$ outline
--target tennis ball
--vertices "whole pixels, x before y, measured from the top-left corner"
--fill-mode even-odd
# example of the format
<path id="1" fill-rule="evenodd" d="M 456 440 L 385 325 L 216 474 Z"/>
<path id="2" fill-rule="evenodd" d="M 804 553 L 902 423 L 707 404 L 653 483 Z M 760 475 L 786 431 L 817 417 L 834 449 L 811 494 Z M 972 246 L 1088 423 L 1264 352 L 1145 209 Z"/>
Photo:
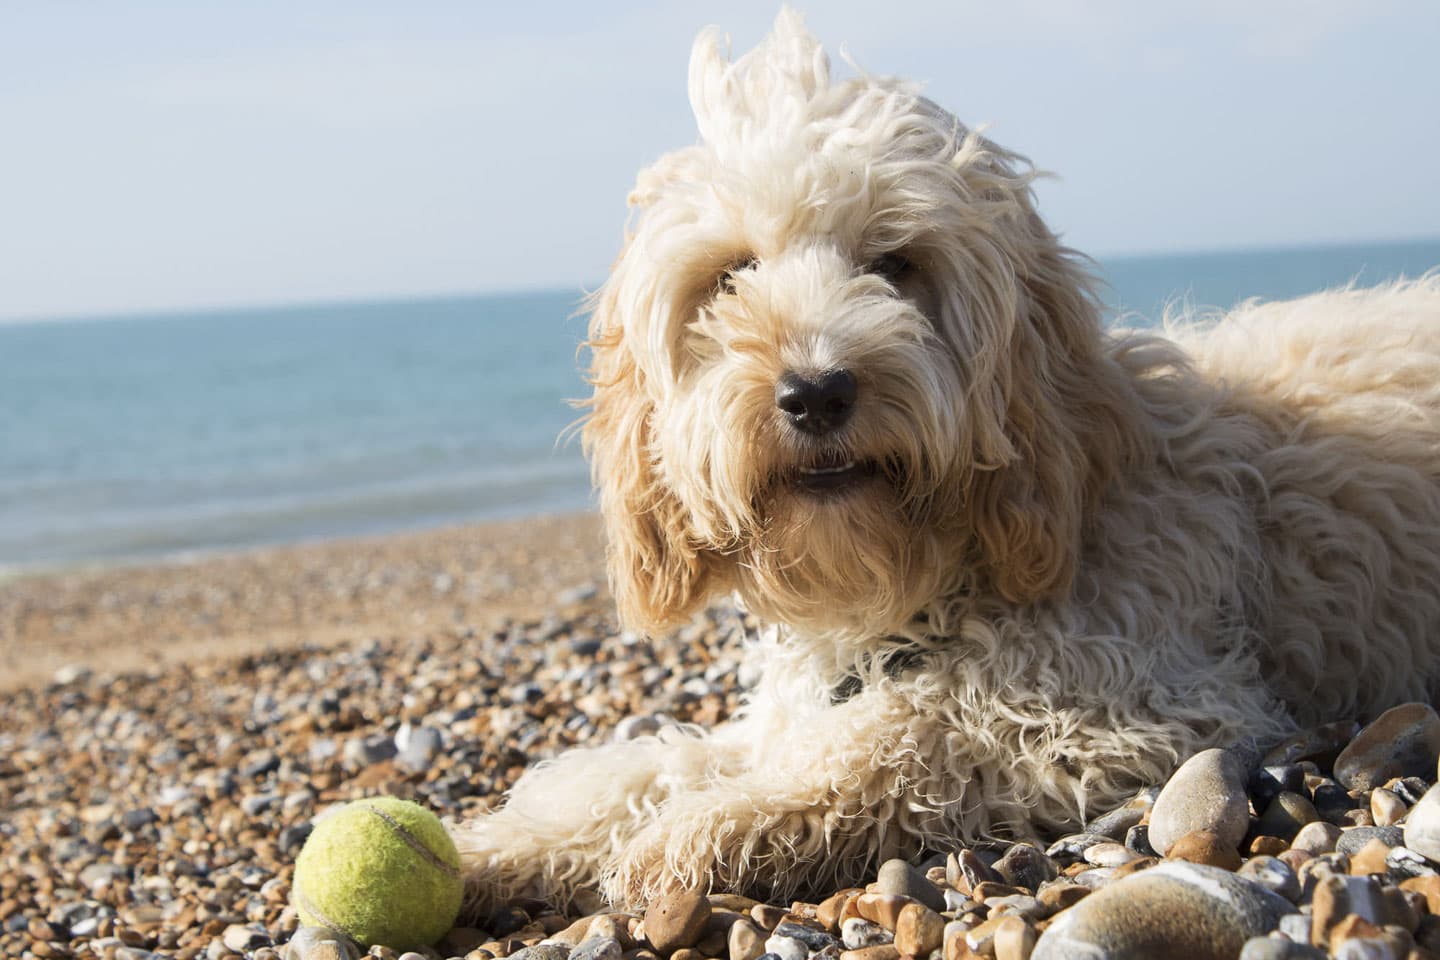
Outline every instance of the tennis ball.
<path id="1" fill-rule="evenodd" d="M 433 944 L 452 928 L 461 906 L 463 888 L 458 851 L 436 815 L 417 804 L 384 796 L 356 801 L 335 809 L 318 822 L 297 859 L 291 899 L 303 924 L 332 928 L 365 947 L 380 944 L 404 951 Z"/>

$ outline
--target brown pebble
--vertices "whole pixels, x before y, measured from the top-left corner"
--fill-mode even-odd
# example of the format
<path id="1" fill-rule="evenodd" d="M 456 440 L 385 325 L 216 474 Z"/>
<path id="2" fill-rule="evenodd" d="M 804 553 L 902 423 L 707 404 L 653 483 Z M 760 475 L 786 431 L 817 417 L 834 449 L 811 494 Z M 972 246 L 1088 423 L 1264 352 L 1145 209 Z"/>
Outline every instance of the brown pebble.
<path id="1" fill-rule="evenodd" d="M 1382 935 L 1381 927 L 1356 914 L 1349 914 L 1333 925 L 1329 935 L 1329 949 L 1333 952 L 1337 950 L 1343 941 L 1358 938 L 1375 939 Z"/>
<path id="2" fill-rule="evenodd" d="M 896 894 L 875 894 L 867 893 L 858 896 L 854 904 L 862 917 L 892 932 L 896 929 L 900 914 L 905 907 L 916 902 L 907 897 Z"/>
<path id="3" fill-rule="evenodd" d="M 1275 836 L 1260 835 L 1254 838 L 1247 849 L 1251 856 L 1269 856 L 1276 857 L 1289 848 L 1289 844 L 1284 840 Z"/>
<path id="4" fill-rule="evenodd" d="M 942 946 L 945 921 L 939 914 L 920 903 L 910 903 L 901 910 L 894 929 L 896 948 L 903 954 L 921 957 Z"/>
<path id="5" fill-rule="evenodd" d="M 1091 892 L 1090 888 L 1077 884 L 1069 883 L 1061 881 L 1045 885 L 1036 895 L 1038 900 L 1047 907 L 1052 914 L 1067 909 L 1080 901 Z"/>
<path id="6" fill-rule="evenodd" d="M 986 881 L 977 885 L 971 894 L 972 898 L 982 903 L 989 898 L 1015 895 L 1030 892 L 1021 888 L 1002 883 Z"/>
<path id="7" fill-rule="evenodd" d="M 840 960 L 898 960 L 901 952 L 892 944 L 884 944 L 852 950 L 843 951 L 839 954 Z"/>
<path id="8" fill-rule="evenodd" d="M 693 947 L 679 948 L 671 955 L 670 960 L 706 960 L 705 954 L 701 951 Z"/>
<path id="9" fill-rule="evenodd" d="M 816 910 L 816 917 L 831 933 L 838 932 L 844 906 L 847 900 L 858 895 L 862 892 L 859 888 L 848 888 L 837 892 L 820 903 Z"/>
<path id="10" fill-rule="evenodd" d="M 1172 846 L 1168 853 L 1170 859 L 1182 860 L 1232 871 L 1237 870 L 1243 862 L 1234 848 L 1223 843 L 1218 835 L 1211 831 L 1197 830 L 1181 836 Z"/>
<path id="11" fill-rule="evenodd" d="M 1358 876 L 1374 874 L 1386 874 L 1388 870 L 1386 863 L 1386 858 L 1391 848 L 1377 837 L 1371 840 L 1360 849 L 1351 855 L 1349 873 Z"/>
<path id="12" fill-rule="evenodd" d="M 661 954 L 669 954 L 681 948 L 694 946 L 700 937 L 713 908 L 701 890 L 691 890 L 666 895 L 655 901 L 645 912 L 643 920 L 646 936 L 650 944 Z"/>
<path id="13" fill-rule="evenodd" d="M 1429 911 L 1433 915 L 1440 916 L 1440 876 L 1427 876 L 1423 877 L 1409 878 L 1399 884 L 1400 890 L 1418 893 L 1425 898 Z"/>
<path id="14" fill-rule="evenodd" d="M 993 938 L 993 947 L 995 960 L 1029 960 L 1037 939 L 1037 934 L 1034 928 L 1020 917 L 1009 916 L 1002 918 Z"/>
<path id="15" fill-rule="evenodd" d="M 1140 857 L 1115 868 L 1111 875 L 1112 879 L 1119 879 L 1155 866 L 1162 861 L 1157 857 Z"/>

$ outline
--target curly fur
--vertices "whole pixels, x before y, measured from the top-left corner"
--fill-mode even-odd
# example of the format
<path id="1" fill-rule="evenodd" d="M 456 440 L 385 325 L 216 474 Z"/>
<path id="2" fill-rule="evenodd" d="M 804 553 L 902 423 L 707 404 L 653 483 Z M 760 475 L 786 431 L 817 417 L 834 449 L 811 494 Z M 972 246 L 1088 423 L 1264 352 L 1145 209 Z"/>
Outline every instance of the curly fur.
<path id="1" fill-rule="evenodd" d="M 860 878 L 880 860 L 987 838 L 1067 829 L 1161 779 L 1192 752 L 1247 736 L 1271 742 L 1305 723 L 1359 716 L 1436 693 L 1440 610 L 1440 278 L 1241 307 L 1217 323 L 1173 322 L 1165 335 L 1105 332 L 1084 259 L 1062 246 L 1035 213 L 1028 162 L 977 135 L 899 80 L 867 75 L 833 82 L 821 47 L 788 10 L 759 48 L 730 64 L 715 31 L 700 35 L 692 56 L 689 89 L 702 140 L 643 171 L 631 199 L 639 218 L 592 311 L 593 406 L 584 430 L 610 543 L 610 574 L 622 619 L 635 629 L 666 630 L 728 591 L 774 627 L 749 650 L 763 677 L 736 719 L 710 732 L 675 728 L 656 737 L 571 751 L 525 774 L 502 810 L 455 828 L 477 905 L 522 893 L 561 897 L 587 886 L 624 905 L 693 885 L 781 894 Z M 776 410 L 775 381 L 786 371 L 842 367 L 859 380 L 855 414 L 840 432 L 818 440 L 795 431 Z M 838 496 L 816 497 L 795 484 L 798 469 L 843 459 L 874 463 L 876 472 Z"/>

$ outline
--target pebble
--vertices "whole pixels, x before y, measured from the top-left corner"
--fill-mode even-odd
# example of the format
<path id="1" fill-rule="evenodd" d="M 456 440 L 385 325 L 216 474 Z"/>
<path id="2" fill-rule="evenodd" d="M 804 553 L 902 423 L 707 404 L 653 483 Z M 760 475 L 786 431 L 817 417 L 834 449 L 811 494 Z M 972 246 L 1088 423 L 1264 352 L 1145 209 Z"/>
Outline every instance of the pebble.
<path id="1" fill-rule="evenodd" d="M 1292 868 L 1283 861 L 1271 856 L 1251 857 L 1237 870 L 1237 874 L 1283 897 L 1292 903 L 1298 903 L 1301 893 L 1298 877 Z"/>
<path id="2" fill-rule="evenodd" d="M 994 871 L 999 874 L 1004 881 L 1012 886 L 1033 890 L 1037 889 L 1044 883 L 1058 876 L 1060 868 L 1037 847 L 1028 843 L 1018 843 L 1011 846 L 993 866 Z M 934 899 L 916 897 L 934 908 Z"/>
<path id="3" fill-rule="evenodd" d="M 1234 751 L 1210 748 L 1193 756 L 1175 772 L 1157 797 L 1149 821 L 1149 842 L 1160 854 L 1166 854 L 1181 837 L 1196 830 L 1210 831 L 1216 835 L 1220 844 L 1231 849 L 1237 848 L 1249 825 L 1249 804 L 1245 786 L 1249 772 Z"/>
<path id="4" fill-rule="evenodd" d="M 621 960 L 623 950 L 619 941 L 612 937 L 592 937 L 584 940 L 570 951 L 568 955 L 568 960 Z"/>
<path id="5" fill-rule="evenodd" d="M 1160 790 L 1157 786 L 1143 790 L 1121 807 L 1091 821 L 1085 827 L 1085 833 L 1098 835 L 1114 840 L 1122 840 L 1129 829 L 1140 823 L 1151 810 Z"/>
<path id="6" fill-rule="evenodd" d="M 810 951 L 806 945 L 799 940 L 789 936 L 773 935 L 765 941 L 765 949 L 766 955 L 771 955 L 782 960 L 807 960 Z"/>
<path id="7" fill-rule="evenodd" d="M 1055 918 L 1040 936 L 1032 954 L 1033 960 L 1067 960 L 1079 956 L 1101 960 L 1171 956 L 1202 960 L 1232 960 L 1250 937 L 1262 935 L 1275 928 L 1281 917 L 1293 909 L 1288 900 L 1223 869 L 1169 861 L 1116 882 L 1081 900 L 1078 904 Z"/>
<path id="8" fill-rule="evenodd" d="M 895 928 L 894 945 L 903 954 L 919 957 L 925 956 L 942 945 L 945 921 L 940 914 L 921 903 L 914 903 L 905 907 L 901 912 Z"/>
<path id="9" fill-rule="evenodd" d="M 1433 861 L 1440 862 L 1440 788 L 1431 787 L 1409 811 L 1403 830 L 1404 846 Z"/>
<path id="10" fill-rule="evenodd" d="M 908 897 L 938 912 L 945 909 L 944 897 L 938 888 L 921 873 L 906 861 L 901 859 L 891 859 L 882 864 L 876 876 L 877 893 Z"/>
<path id="11" fill-rule="evenodd" d="M 1242 860 L 1235 848 L 1224 841 L 1218 833 L 1210 830 L 1195 830 L 1183 835 L 1171 845 L 1168 854 L 1171 859 L 1189 862 L 1234 871 L 1240 867 Z"/>
<path id="12" fill-rule="evenodd" d="M 1387 847 L 1394 847 L 1405 843 L 1405 831 L 1399 827 L 1361 826 L 1342 831 L 1334 849 L 1338 852 L 1351 857 L 1373 840 L 1379 840 Z"/>
<path id="13" fill-rule="evenodd" d="M 729 960 L 757 960 L 765 951 L 766 932 L 748 918 L 741 918 L 731 925 L 728 934 L 727 941 Z M 846 945 L 851 946 L 847 940 Z"/>
<path id="14" fill-rule="evenodd" d="M 1440 717 L 1428 704 L 1408 703 L 1387 710 L 1355 736 L 1334 761 L 1335 778 L 1350 790 L 1370 790 L 1396 777 L 1417 776 L 1431 779 L 1436 775 L 1437 759 L 1440 754 Z"/>
<path id="15" fill-rule="evenodd" d="M 1256 936 L 1246 941 L 1239 955 L 1239 960 L 1328 960 L 1328 954 L 1313 947 L 1306 943 L 1298 943 L 1283 939 L 1266 936 Z"/>
<path id="16" fill-rule="evenodd" d="M 661 954 L 668 954 L 683 947 L 691 947 L 698 941 L 711 915 L 712 909 L 702 890 L 691 890 L 664 896 L 652 903 L 645 912 L 643 921 L 647 939 Z"/>
<path id="17" fill-rule="evenodd" d="M 606 599 L 582 589 L 561 616 L 552 603 L 566 588 L 542 579 L 495 588 L 536 595 L 551 613 L 478 619 L 447 609 L 444 618 L 326 647 L 279 648 L 118 675 L 97 670 L 82 683 L 35 685 L 0 701 L 0 952 L 2 956 L 290 960 L 357 960 L 359 949 L 326 930 L 299 929 L 288 901 L 290 865 L 316 814 L 333 803 L 382 791 L 418 799 L 446 817 L 466 816 L 503 791 L 528 764 L 578 743 L 653 733 L 667 723 L 715 723 L 734 709 L 743 617 L 720 603 L 670 642 L 617 631 Z M 1181 861 L 1155 862 L 1155 821 L 1179 816 L 1157 801 L 1169 785 L 1155 784 L 1061 841 L 962 848 L 942 860 L 888 864 L 868 895 L 838 890 L 822 903 L 763 903 L 722 893 L 705 898 L 711 918 L 667 953 L 630 938 L 642 918 L 624 913 L 565 918 L 522 900 L 481 929 L 457 928 L 438 949 L 407 954 L 403 960 L 521 958 L 525 960 L 758 960 L 767 947 L 803 960 L 892 960 L 941 940 L 924 960 L 970 960 L 968 938 L 999 960 L 1037 956 L 1045 937 L 1095 906 L 1113 942 L 1142 942 L 1146 929 L 1171 929 L 1188 914 L 1143 910 L 1157 898 L 1181 896 L 1206 924 L 1230 911 L 1202 892 L 1168 889 L 1165 871 L 1206 871 Z M 1305 732 L 1271 753 L 1260 770 L 1237 750 L 1234 782 L 1259 815 L 1235 842 L 1241 900 L 1275 894 L 1286 902 L 1275 933 L 1247 939 L 1240 948 L 1316 957 L 1317 946 L 1285 945 L 1280 935 L 1309 941 L 1317 925 L 1295 905 L 1323 917 L 1334 956 L 1393 955 L 1408 935 L 1428 951 L 1440 943 L 1440 878 L 1435 864 L 1410 844 L 1440 833 L 1420 807 L 1436 774 L 1434 755 L 1387 776 L 1384 746 L 1370 733 L 1374 785 L 1355 789 L 1335 765 L 1356 730 L 1343 724 Z M 463 606 L 473 587 L 465 568 L 427 569 L 396 564 L 383 575 L 431 598 L 443 578 L 445 602 Z M 340 567 L 333 559 L 284 583 L 321 583 Z M 374 609 L 416 611 L 420 605 L 380 591 Z M 64 591 L 24 588 L 25 604 L 53 603 Z M 283 601 L 254 603 L 255 618 L 293 607 Z M 371 960 L 400 960 L 397 951 L 377 944 Z M 598 913 L 602 905 L 582 896 L 580 909 Z M 157 622 L 154 634 L 186 632 Z M 227 575 L 219 588 L 247 582 Z"/>
<path id="18" fill-rule="evenodd" d="M 1254 828 L 1255 833 L 1290 840 L 1307 824 L 1319 820 L 1319 816 L 1313 803 L 1304 795 L 1286 790 L 1279 792 L 1266 807 Z"/>
<path id="19" fill-rule="evenodd" d="M 1315 855 L 1331 852 L 1342 834 L 1341 828 L 1328 822 L 1316 821 L 1305 825 L 1297 833 L 1291 843 L 1291 850 L 1303 850 Z"/>

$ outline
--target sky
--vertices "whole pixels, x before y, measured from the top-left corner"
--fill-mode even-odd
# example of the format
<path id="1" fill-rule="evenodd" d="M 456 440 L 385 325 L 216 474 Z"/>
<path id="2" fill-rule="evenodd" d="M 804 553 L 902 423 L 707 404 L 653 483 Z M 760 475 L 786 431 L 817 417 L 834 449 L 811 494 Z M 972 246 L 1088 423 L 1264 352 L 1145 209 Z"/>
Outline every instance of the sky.
<path id="1" fill-rule="evenodd" d="M 721 25 L 740 53 L 765 35 L 777 2 L 452 2 L 141 0 L 0 0 L 0 320 L 595 285 L 619 248 L 625 216 L 624 198 L 639 167 L 696 138 L 684 88 L 690 45 L 700 27 Z M 1097 256 L 1440 236 L 1440 5 L 1431 0 L 1208 0 L 1204 3 L 1032 0 L 843 0 L 798 5 L 843 74 L 842 45 L 865 70 L 922 80 L 929 96 L 1057 177 L 1038 188 L 1043 212 L 1072 245 Z"/>

